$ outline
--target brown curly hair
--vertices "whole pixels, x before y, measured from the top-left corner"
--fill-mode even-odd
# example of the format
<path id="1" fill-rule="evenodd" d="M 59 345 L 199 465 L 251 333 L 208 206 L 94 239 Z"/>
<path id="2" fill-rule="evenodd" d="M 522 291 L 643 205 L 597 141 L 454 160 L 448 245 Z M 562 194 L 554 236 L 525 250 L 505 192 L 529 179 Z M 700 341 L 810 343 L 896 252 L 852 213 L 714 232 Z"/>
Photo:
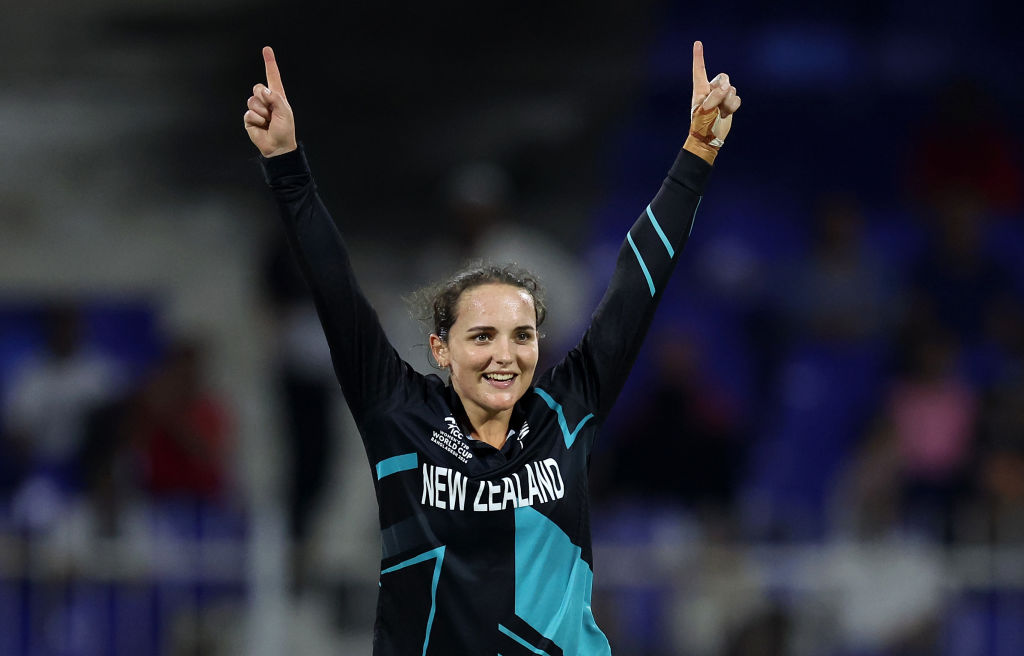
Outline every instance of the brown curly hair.
<path id="1" fill-rule="evenodd" d="M 547 313 L 542 284 L 536 275 L 514 263 L 499 265 L 477 262 L 465 267 L 444 280 L 417 291 L 408 298 L 418 319 L 443 341 L 447 342 L 449 331 L 457 319 L 457 303 L 465 291 L 486 284 L 507 284 L 524 290 L 530 294 L 535 307 L 537 327 L 541 326 Z"/>

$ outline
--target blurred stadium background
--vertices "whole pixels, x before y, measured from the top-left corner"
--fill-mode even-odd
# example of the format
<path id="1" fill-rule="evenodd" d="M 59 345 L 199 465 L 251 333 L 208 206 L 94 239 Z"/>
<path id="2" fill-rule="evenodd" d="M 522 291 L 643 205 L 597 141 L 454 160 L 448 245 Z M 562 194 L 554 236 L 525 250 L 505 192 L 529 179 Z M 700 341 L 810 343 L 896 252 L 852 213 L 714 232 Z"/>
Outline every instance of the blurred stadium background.
<path id="1" fill-rule="evenodd" d="M 623 233 L 655 190 L 685 135 L 690 88 L 690 43 L 704 40 L 710 75 L 727 70 L 745 101 L 652 334 L 594 456 L 595 615 L 622 656 L 1019 656 L 1024 650 L 1024 190 L 1021 128 L 1024 55 L 1009 2 L 689 3 L 663 1 L 414 5 L 393 2 L 312 3 L 60 1 L 6 7 L 0 27 L 0 140 L 4 145 L 0 197 L 0 655 L 369 654 L 379 548 L 368 466 L 331 378 L 320 330 L 290 263 L 241 118 L 252 84 L 262 79 L 261 45 L 273 44 L 321 190 L 352 245 L 361 279 L 397 345 L 424 371 L 427 351 L 400 297 L 475 254 L 521 260 L 547 278 L 553 300 L 544 353 L 553 359 L 574 341 L 602 288 Z"/>

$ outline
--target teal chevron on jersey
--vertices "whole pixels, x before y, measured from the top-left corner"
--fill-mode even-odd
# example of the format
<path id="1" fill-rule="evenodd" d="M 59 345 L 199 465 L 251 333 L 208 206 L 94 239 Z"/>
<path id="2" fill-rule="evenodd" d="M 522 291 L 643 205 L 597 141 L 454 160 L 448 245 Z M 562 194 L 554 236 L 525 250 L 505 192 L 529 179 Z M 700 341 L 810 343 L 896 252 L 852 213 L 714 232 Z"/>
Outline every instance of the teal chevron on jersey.
<path id="1" fill-rule="evenodd" d="M 594 417 L 593 413 L 590 413 L 583 418 L 570 433 L 562 406 L 553 399 L 547 392 L 540 388 L 534 388 L 535 393 L 543 399 L 550 409 L 556 412 L 558 423 L 564 438 L 566 448 L 571 448 L 580 430 L 587 421 Z"/>

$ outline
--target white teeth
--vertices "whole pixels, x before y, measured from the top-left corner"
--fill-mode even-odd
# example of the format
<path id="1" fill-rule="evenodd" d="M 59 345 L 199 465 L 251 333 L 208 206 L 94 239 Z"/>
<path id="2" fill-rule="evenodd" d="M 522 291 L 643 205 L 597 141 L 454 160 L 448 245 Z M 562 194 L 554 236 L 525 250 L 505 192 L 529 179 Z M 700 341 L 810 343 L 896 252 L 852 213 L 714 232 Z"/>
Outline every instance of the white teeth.
<path id="1" fill-rule="evenodd" d="M 501 381 L 505 381 L 513 379 L 513 374 L 503 374 L 495 373 L 493 374 L 486 374 L 485 377 L 492 380 Z"/>

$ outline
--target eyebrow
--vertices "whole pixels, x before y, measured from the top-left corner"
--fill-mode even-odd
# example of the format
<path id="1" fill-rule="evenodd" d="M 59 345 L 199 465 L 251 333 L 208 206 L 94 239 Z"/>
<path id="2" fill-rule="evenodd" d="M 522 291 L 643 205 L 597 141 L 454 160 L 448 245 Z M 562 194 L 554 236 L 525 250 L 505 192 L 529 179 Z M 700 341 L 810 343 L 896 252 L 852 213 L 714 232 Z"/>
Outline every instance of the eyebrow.
<path id="1" fill-rule="evenodd" d="M 496 331 L 497 329 L 493 326 L 487 326 L 484 325 L 480 326 L 476 326 L 465 329 L 467 333 L 478 331 Z M 528 330 L 535 331 L 536 327 L 532 325 L 521 325 L 513 329 L 514 331 L 523 330 Z"/>

